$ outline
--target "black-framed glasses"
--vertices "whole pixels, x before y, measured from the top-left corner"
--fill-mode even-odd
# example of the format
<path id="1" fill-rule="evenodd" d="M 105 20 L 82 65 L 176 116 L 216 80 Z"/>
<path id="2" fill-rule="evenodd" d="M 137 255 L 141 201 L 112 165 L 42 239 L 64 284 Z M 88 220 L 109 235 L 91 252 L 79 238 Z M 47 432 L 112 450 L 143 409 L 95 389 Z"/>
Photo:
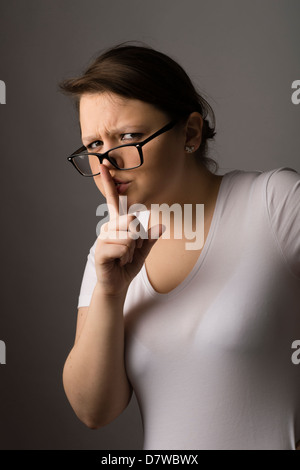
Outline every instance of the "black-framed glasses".
<path id="1" fill-rule="evenodd" d="M 141 142 L 137 143 L 130 143 L 115 147 L 102 154 L 88 151 L 84 146 L 72 153 L 67 159 L 76 169 L 82 176 L 91 177 L 100 174 L 100 164 L 106 159 L 116 168 L 119 170 L 131 170 L 139 167 L 144 163 L 142 148 L 144 145 L 156 137 L 173 128 L 177 121 L 173 120 L 156 132 Z"/>

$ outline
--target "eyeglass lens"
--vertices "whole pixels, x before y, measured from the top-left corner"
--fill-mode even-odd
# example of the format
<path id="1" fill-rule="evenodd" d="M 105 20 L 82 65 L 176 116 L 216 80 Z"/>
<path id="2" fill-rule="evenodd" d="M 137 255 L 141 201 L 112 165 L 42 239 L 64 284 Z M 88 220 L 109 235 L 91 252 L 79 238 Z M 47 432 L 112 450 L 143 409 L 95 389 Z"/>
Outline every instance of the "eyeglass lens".
<path id="1" fill-rule="evenodd" d="M 140 156 L 138 149 L 134 146 L 128 146 L 109 151 L 107 156 L 109 157 L 110 161 L 120 169 L 127 169 L 134 168 L 140 165 L 141 161 Z M 85 175 L 92 175 L 99 174 L 100 170 L 100 163 L 99 158 L 95 155 L 88 155 L 83 154 L 76 156 L 73 160 L 77 168 Z"/>

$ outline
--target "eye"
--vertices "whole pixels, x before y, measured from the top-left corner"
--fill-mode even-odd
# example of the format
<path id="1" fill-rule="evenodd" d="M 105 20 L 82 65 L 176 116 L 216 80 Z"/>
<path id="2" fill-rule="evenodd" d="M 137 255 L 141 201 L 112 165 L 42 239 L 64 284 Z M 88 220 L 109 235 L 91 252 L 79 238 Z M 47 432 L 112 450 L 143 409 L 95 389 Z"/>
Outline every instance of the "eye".
<path id="1" fill-rule="evenodd" d="M 142 134 L 140 133 L 126 133 L 121 135 L 121 140 L 141 140 L 142 136 Z"/>
<path id="2" fill-rule="evenodd" d="M 86 146 L 88 147 L 85 147 L 90 150 L 94 150 L 102 146 L 103 145 L 102 141 L 95 141 L 90 144 Z"/>

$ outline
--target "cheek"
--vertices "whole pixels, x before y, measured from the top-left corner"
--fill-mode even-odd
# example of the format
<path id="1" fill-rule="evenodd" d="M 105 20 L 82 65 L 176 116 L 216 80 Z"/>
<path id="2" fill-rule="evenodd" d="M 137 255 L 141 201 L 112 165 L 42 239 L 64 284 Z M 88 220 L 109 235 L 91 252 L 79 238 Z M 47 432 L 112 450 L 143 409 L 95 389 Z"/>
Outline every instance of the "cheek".
<path id="1" fill-rule="evenodd" d="M 162 144 L 158 146 L 153 145 L 152 147 L 145 148 L 144 153 L 144 165 L 141 167 L 144 167 L 144 170 L 152 174 L 160 174 L 168 170 L 172 161 L 172 152 L 169 145 L 165 144 Z"/>
<path id="2" fill-rule="evenodd" d="M 144 157 L 144 163 L 141 167 L 141 179 L 140 177 L 141 184 L 145 185 L 147 188 L 151 187 L 155 188 L 162 183 L 160 182 L 166 179 L 168 165 L 166 160 L 166 156 L 162 154 L 157 152 L 154 154 L 150 153 Z"/>
<path id="3" fill-rule="evenodd" d="M 177 147 L 173 149 L 172 147 L 166 145 L 160 147 L 160 149 L 155 152 L 145 152 L 144 157 L 144 163 L 140 169 L 141 171 L 138 180 L 142 187 L 155 192 L 162 189 L 162 188 L 167 189 L 172 181 L 178 181 L 178 177 L 182 174 L 182 156 L 179 152 Z"/>

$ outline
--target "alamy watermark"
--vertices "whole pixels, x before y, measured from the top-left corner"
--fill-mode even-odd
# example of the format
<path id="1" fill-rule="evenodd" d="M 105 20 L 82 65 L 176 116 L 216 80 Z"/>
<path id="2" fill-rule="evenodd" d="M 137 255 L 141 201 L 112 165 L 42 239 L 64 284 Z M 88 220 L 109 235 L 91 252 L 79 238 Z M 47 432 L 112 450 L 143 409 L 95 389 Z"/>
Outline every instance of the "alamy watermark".
<path id="1" fill-rule="evenodd" d="M 6 346 L 4 341 L 0 340 L 0 364 L 6 364 Z"/>
<path id="2" fill-rule="evenodd" d="M 151 225 L 154 226 L 161 223 L 167 229 L 162 233 L 161 238 L 166 239 L 171 239 L 171 234 L 170 227 L 173 227 L 173 237 L 176 239 L 182 239 L 184 237 L 192 242 L 186 242 L 184 247 L 188 250 L 198 250 L 202 248 L 204 243 L 204 204 L 184 204 L 183 209 L 181 205 L 177 203 L 170 205 L 165 203 L 161 204 L 152 204 L 150 209 L 151 213 Z M 104 203 L 99 205 L 96 210 L 96 216 L 103 216 L 107 213 L 107 217 L 102 218 L 97 225 L 96 230 L 97 237 L 105 239 L 112 235 L 101 229 L 102 225 L 110 220 L 109 213 L 113 213 L 114 208 L 110 208 L 108 204 Z M 127 196 L 119 196 L 119 215 L 128 215 L 149 210 L 142 204 L 134 204 L 127 209 Z M 148 238 L 148 234 L 137 217 L 129 225 L 129 231 L 130 237 L 134 239 L 141 238 Z M 122 232 L 115 231 L 116 238 L 123 238 Z M 111 223 L 115 222 L 115 228 L 117 227 L 118 217 L 109 222 Z M 158 234 L 151 232 L 151 238 L 158 238 Z M 193 225 L 193 218 L 195 222 Z"/>
<path id="3" fill-rule="evenodd" d="M 292 84 L 291 88 L 296 90 L 292 93 L 291 98 L 292 103 L 296 105 L 300 104 L 300 80 L 294 80 Z"/>
<path id="4" fill-rule="evenodd" d="M 6 104 L 6 86 L 4 81 L 2 80 L 0 80 L 0 104 Z"/>
<path id="5" fill-rule="evenodd" d="M 300 364 L 300 340 L 294 340 L 291 346 L 292 349 L 295 349 L 291 357 L 293 364 L 298 365 Z"/>

